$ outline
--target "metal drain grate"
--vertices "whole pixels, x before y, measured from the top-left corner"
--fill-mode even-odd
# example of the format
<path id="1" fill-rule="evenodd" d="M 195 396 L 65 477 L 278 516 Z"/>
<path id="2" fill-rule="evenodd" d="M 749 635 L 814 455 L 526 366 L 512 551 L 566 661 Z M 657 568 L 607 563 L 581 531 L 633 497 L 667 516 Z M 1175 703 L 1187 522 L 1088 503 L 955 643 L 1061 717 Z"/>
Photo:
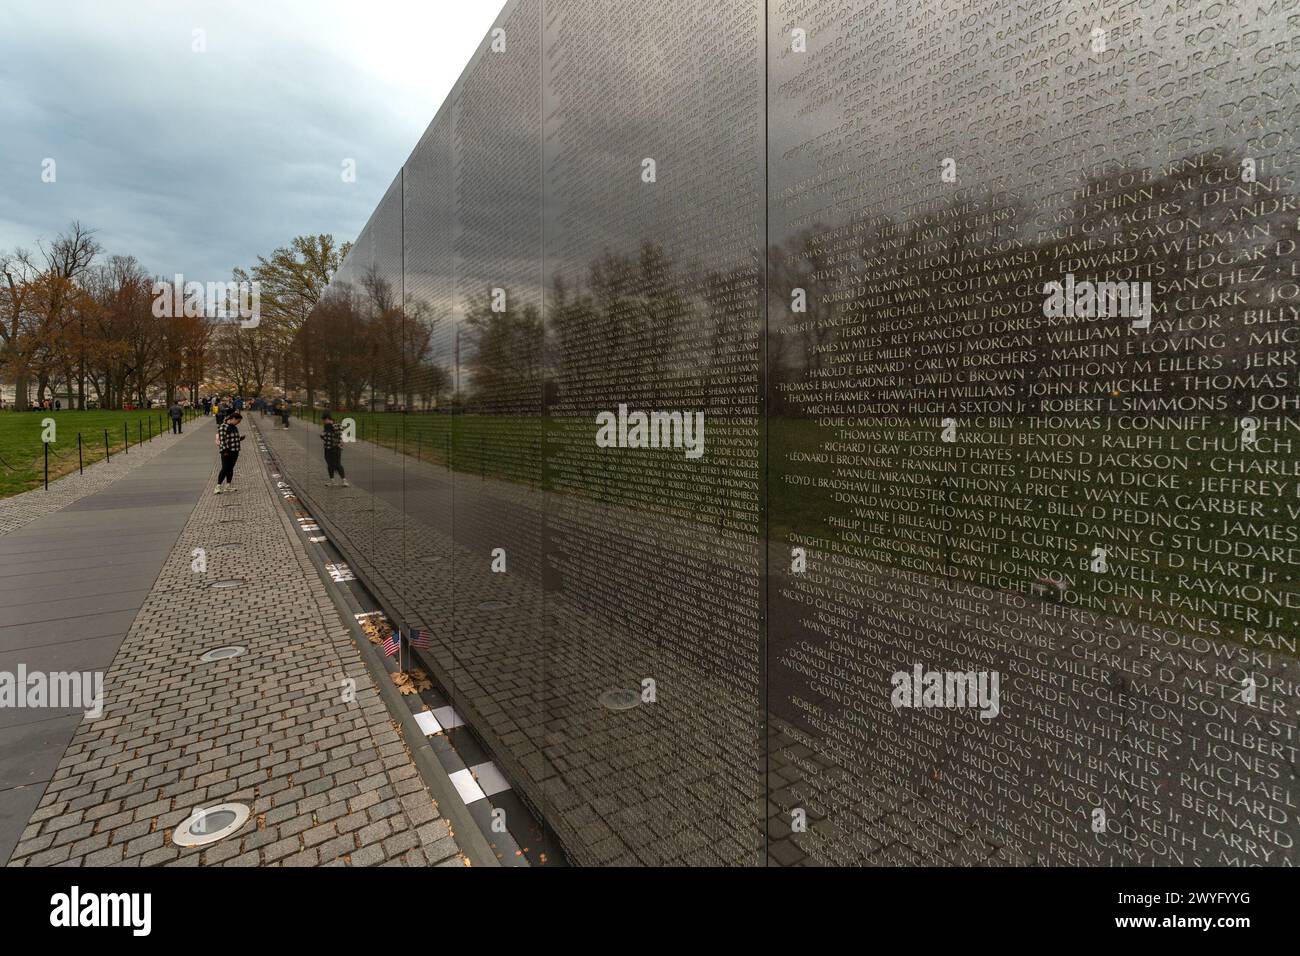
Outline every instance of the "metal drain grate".
<path id="1" fill-rule="evenodd" d="M 173 834 L 173 844 L 185 847 L 208 845 L 235 833 L 246 823 L 250 815 L 250 809 L 242 804 L 228 803 L 197 811 L 177 826 Z"/>
<path id="2" fill-rule="evenodd" d="M 207 663 L 228 659 L 240 656 L 246 653 L 247 648 L 241 645 L 227 645 L 211 649 L 200 656 L 200 661 Z"/>

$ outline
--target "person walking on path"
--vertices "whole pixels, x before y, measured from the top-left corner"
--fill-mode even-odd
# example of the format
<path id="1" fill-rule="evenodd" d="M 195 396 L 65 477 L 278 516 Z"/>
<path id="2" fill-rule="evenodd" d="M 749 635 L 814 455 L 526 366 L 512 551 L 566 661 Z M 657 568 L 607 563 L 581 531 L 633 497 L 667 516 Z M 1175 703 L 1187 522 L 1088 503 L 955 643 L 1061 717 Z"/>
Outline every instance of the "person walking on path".
<path id="1" fill-rule="evenodd" d="M 288 400 L 286 398 L 281 407 L 281 415 L 283 427 L 287 429 L 290 427 L 289 417 L 290 419 L 291 406 Z"/>
<path id="2" fill-rule="evenodd" d="M 172 430 L 172 434 L 178 435 L 182 434 L 181 422 L 183 415 L 183 410 L 179 402 L 174 401 L 169 407 L 168 412 L 171 420 Z"/>
<path id="3" fill-rule="evenodd" d="M 327 484 L 332 487 L 336 484 L 334 478 L 336 471 L 343 487 L 349 487 L 341 461 L 342 433 L 335 427 L 332 413 L 326 412 L 322 417 L 323 430 L 321 436 L 324 446 L 324 455 L 329 477 Z"/>
<path id="4" fill-rule="evenodd" d="M 245 436 L 239 435 L 238 424 L 243 420 L 239 411 L 232 411 L 224 420 L 218 429 L 217 442 L 221 463 L 221 468 L 214 494 L 221 494 L 223 482 L 231 485 L 229 490 L 233 492 L 233 475 L 241 444 Z"/>

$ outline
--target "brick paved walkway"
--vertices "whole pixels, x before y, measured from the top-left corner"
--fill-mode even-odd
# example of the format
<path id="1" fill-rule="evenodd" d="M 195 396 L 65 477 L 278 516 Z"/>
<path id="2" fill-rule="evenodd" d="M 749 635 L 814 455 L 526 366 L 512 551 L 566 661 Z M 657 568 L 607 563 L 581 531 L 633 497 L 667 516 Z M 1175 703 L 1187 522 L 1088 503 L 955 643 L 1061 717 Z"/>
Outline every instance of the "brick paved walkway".
<path id="1" fill-rule="evenodd" d="M 449 827 L 423 784 L 341 617 L 274 497 L 264 465 L 249 441 L 240 462 L 235 495 L 211 496 L 212 476 L 105 677 L 104 717 L 81 722 L 15 851 L 9 865 L 375 865 L 465 865 Z M 224 802 L 248 803 L 253 815 L 238 834 L 207 847 L 183 849 L 171 844 L 171 833 L 194 809 Z M 248 647 L 244 656 L 212 664 L 199 663 L 198 656 L 211 647 L 236 643 Z M 195 548 L 205 549 L 207 573 L 191 570 Z M 238 588 L 213 588 L 214 581 L 244 579 Z M 355 680 L 355 699 L 345 700 L 345 679 Z"/>

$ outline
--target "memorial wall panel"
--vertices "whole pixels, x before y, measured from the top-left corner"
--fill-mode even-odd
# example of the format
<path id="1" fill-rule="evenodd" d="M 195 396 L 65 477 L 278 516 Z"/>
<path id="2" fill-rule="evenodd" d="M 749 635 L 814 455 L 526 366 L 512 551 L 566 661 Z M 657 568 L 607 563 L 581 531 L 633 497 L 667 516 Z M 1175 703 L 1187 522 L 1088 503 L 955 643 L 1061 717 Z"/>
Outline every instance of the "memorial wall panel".
<path id="1" fill-rule="evenodd" d="M 371 219 L 372 261 L 361 282 L 367 305 L 369 333 L 365 342 L 368 388 L 365 404 L 363 443 L 357 449 L 363 456 L 365 487 L 361 492 L 354 483 L 346 492 L 347 497 L 362 495 L 357 504 L 369 506 L 369 515 L 362 520 L 368 530 L 365 556 L 379 575 L 397 581 L 404 527 L 403 463 L 400 455 L 393 453 L 399 448 L 404 420 L 397 412 L 404 396 L 403 361 L 405 341 L 403 254 L 403 174 L 400 170 Z"/>
<path id="2" fill-rule="evenodd" d="M 444 105 L 404 166 L 405 344 L 404 486 L 405 502 L 401 559 L 395 573 L 401 584 L 393 590 L 403 597 L 401 612 L 409 625 L 428 631 L 434 643 L 429 653 L 445 676 L 453 671 L 452 544 L 452 502 L 451 449 L 455 371 L 455 322 L 458 300 L 454 263 L 453 232 L 454 203 L 450 108 Z"/>
<path id="3" fill-rule="evenodd" d="M 949 3 L 811 5 L 772 0 L 769 10 L 769 466 L 773 861 L 794 863 L 1273 864 L 1296 861 L 1296 445 L 1296 21 L 1278 5 L 1119 4 L 1085 12 L 1072 4 Z"/>
<path id="4" fill-rule="evenodd" d="M 543 643 L 542 542 L 543 369 L 541 171 L 540 0 L 520 0 L 505 7 L 450 99 L 456 292 L 453 345 L 456 371 L 452 436 L 454 704 L 495 747 L 499 761 L 537 807 L 551 770 L 540 757 L 539 738 L 547 702 L 547 654 Z"/>
<path id="5" fill-rule="evenodd" d="M 761 765 L 761 296 L 763 235 L 762 8 L 751 0 L 705 4 L 680 0 L 631 9 L 619 0 L 547 2 L 544 53 L 546 286 L 548 400 L 546 581 L 553 707 L 546 728 L 557 766 L 554 800 L 576 820 L 595 820 L 597 825 L 560 828 L 572 856 L 585 863 L 750 864 L 762 862 Z"/>

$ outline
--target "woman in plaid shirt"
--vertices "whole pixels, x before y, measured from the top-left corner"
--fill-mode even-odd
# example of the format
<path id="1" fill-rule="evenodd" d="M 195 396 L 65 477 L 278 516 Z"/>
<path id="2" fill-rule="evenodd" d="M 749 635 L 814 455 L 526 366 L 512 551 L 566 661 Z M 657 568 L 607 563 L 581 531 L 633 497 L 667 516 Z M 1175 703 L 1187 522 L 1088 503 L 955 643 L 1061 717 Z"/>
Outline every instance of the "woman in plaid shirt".
<path id="1" fill-rule="evenodd" d="M 244 436 L 240 436 L 237 425 L 243 420 L 239 411 L 232 411 L 218 427 L 217 440 L 221 463 L 217 486 L 213 494 L 222 494 L 222 483 L 230 483 L 233 492 L 233 472 Z"/>

